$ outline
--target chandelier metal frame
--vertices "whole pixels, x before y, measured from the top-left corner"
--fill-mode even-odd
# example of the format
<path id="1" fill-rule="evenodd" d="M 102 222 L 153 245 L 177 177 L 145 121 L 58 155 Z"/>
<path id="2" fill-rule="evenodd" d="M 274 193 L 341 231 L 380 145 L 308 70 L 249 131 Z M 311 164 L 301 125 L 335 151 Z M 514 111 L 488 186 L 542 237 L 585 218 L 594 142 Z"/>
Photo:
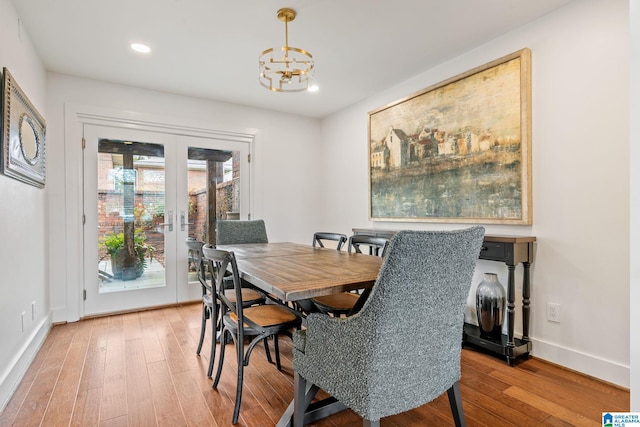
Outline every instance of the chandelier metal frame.
<path id="1" fill-rule="evenodd" d="M 296 12 L 292 9 L 288 8 L 283 8 L 277 11 L 277 18 L 285 23 L 285 45 L 281 47 L 265 49 L 259 56 L 259 81 L 262 86 L 274 92 L 298 92 L 308 90 L 313 83 L 314 63 L 312 55 L 306 50 L 289 46 L 288 41 L 288 23 L 294 20 L 296 16 Z"/>

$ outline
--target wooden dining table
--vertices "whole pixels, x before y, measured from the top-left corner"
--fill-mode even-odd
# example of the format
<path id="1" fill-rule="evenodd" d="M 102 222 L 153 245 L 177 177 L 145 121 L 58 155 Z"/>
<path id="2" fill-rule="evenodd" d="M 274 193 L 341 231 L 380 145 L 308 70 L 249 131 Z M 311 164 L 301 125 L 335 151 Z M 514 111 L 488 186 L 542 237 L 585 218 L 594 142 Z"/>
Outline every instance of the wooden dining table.
<path id="1" fill-rule="evenodd" d="M 276 243 L 258 243 L 217 246 L 221 250 L 234 251 L 241 278 L 283 301 L 293 301 L 357 289 L 370 288 L 376 280 L 383 258 L 327 248 L 320 248 L 309 245 L 286 242 Z"/>
<path id="2" fill-rule="evenodd" d="M 234 252 L 241 278 L 253 285 L 283 301 L 288 302 L 357 289 L 369 290 L 377 278 L 382 262 L 381 257 L 326 248 L 320 248 L 301 244 L 284 242 L 280 243 L 263 243 L 228 245 L 218 245 L 220 249 Z M 332 396 L 309 405 L 305 414 L 305 423 L 311 423 L 347 408 Z M 276 425 L 278 427 L 291 427 L 294 408 L 293 399 Z M 316 395 L 314 390 L 305 390 L 308 396 Z"/>

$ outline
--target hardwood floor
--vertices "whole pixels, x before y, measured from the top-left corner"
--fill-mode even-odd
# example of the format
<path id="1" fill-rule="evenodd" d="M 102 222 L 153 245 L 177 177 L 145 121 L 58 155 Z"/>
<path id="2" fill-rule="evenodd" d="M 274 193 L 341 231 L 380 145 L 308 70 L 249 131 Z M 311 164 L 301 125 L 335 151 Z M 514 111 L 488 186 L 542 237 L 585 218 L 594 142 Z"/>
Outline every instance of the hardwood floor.
<path id="1" fill-rule="evenodd" d="M 162 425 L 231 426 L 236 370 L 234 357 L 227 357 L 223 377 L 217 391 L 211 388 L 212 381 L 206 377 L 208 361 L 206 352 L 199 358 L 195 353 L 200 325 L 200 304 L 92 319 L 53 327 L 43 346 L 8 405 L 0 415 L 0 426 L 145 426 Z M 601 426 L 601 412 L 606 411 L 629 412 L 629 392 L 533 358 L 509 367 L 500 359 L 473 350 L 463 349 L 461 391 L 468 426 Z M 283 372 L 268 363 L 262 348 L 257 348 L 245 373 L 245 386 L 238 426 L 273 426 L 292 398 L 292 346 L 289 340 L 281 339 Z M 390 427 L 425 426 L 452 426 L 453 422 L 446 394 L 434 401 L 410 412 L 382 419 L 381 425 Z M 320 421 L 315 426 L 340 427 L 360 425 L 360 418 L 350 410 Z M 230 343 L 227 356 L 232 355 Z"/>

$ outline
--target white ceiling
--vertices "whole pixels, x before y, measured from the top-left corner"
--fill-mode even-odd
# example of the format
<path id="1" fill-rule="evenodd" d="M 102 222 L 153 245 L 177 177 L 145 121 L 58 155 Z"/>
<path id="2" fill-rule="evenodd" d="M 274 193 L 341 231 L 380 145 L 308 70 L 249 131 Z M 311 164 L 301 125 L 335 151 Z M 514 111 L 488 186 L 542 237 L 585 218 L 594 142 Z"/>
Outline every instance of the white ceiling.
<path id="1" fill-rule="evenodd" d="M 22 23 L 48 70 L 60 73 L 145 88 L 321 118 L 443 62 L 566 4 L 572 0 L 226 0 L 12 0 Z M 262 50 L 284 44 L 284 24 L 275 17 L 281 7 L 292 7 L 299 15 L 289 26 L 289 45 L 307 50 L 314 56 L 320 92 L 315 93 L 272 93 L 258 84 L 257 57 Z M 131 42 L 142 42 L 151 46 L 153 52 L 145 57 L 135 53 L 128 48 Z"/>

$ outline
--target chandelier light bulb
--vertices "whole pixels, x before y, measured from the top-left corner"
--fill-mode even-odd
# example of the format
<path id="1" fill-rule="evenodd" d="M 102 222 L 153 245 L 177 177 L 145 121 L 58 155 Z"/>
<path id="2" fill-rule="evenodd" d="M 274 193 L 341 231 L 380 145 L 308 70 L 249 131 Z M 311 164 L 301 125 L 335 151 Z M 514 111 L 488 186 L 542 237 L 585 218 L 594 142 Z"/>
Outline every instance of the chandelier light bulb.
<path id="1" fill-rule="evenodd" d="M 150 53 L 151 51 L 150 47 L 144 44 L 140 43 L 132 43 L 130 46 L 132 50 L 133 50 L 139 53 Z"/>

